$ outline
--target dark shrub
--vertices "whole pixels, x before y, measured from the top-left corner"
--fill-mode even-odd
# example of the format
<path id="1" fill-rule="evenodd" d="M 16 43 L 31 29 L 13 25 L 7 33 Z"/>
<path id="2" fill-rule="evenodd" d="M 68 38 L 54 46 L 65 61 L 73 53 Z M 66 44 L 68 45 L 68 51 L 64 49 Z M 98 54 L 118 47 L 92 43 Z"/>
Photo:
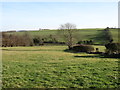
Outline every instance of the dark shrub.
<path id="1" fill-rule="evenodd" d="M 93 40 L 86 40 L 84 41 L 78 41 L 77 44 L 85 44 L 89 45 L 93 44 Z"/>
<path id="2" fill-rule="evenodd" d="M 96 48 L 96 52 L 99 52 L 99 48 Z"/>
<path id="3" fill-rule="evenodd" d="M 82 41 L 78 41 L 77 44 L 82 44 Z"/>
<path id="4" fill-rule="evenodd" d="M 65 42 L 56 42 L 59 44 L 65 44 Z"/>
<path id="5" fill-rule="evenodd" d="M 94 51 L 94 47 L 90 45 L 75 45 L 77 46 L 73 46 L 72 49 L 73 51 L 80 52 L 89 52 Z"/>
<path id="6" fill-rule="evenodd" d="M 44 38 L 41 38 L 40 36 L 36 36 L 33 38 L 33 42 L 35 46 L 45 45 L 44 44 Z"/>
<path id="7" fill-rule="evenodd" d="M 106 49 L 106 53 L 111 54 L 116 53 L 116 54 L 120 53 L 120 43 L 109 43 L 105 45 Z"/>
<path id="8" fill-rule="evenodd" d="M 33 38 L 33 41 L 35 45 L 39 44 L 40 40 L 37 38 Z"/>
<path id="9" fill-rule="evenodd" d="M 92 44 L 93 44 L 93 40 L 90 40 L 89 43 Z"/>

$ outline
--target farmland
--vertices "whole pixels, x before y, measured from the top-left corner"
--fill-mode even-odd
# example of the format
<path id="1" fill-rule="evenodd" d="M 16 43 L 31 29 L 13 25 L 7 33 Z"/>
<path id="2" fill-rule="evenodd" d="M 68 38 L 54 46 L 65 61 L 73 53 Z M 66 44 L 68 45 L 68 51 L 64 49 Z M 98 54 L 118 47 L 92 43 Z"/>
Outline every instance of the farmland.
<path id="1" fill-rule="evenodd" d="M 73 90 L 82 89 L 105 89 L 103 88 L 111 89 L 115 89 L 115 90 L 120 88 L 119 66 L 120 54 L 120 43 L 119 36 L 120 25 L 117 24 L 118 18 L 116 15 L 120 16 L 116 13 L 120 10 L 119 5 L 117 1 L 109 2 L 91 2 L 87 1 L 78 2 L 78 0 L 71 1 L 67 0 L 65 2 L 61 1 L 55 2 L 57 1 L 47 1 L 43 2 L 35 1 L 28 1 L 22 2 L 25 1 L 18 0 L 18 2 L 3 2 L 5 1 L 0 2 L 2 13 L 2 23 L 0 33 L 0 58 L 1 56 L 0 65 L 0 89 L 41 89 L 49 89 Z"/>
<path id="2" fill-rule="evenodd" d="M 119 59 L 115 58 L 106 58 L 98 54 L 77 53 L 75 53 L 67 51 L 68 47 L 66 45 L 46 44 L 42 46 L 28 46 L 22 47 L 24 46 L 10 47 L 2 47 L 2 56 L 3 56 L 2 60 L 3 64 L 2 80 L 3 84 L 3 88 L 118 88 L 118 67 Z M 76 32 L 79 34 L 78 42 L 80 40 L 92 40 L 96 43 L 94 44 L 93 43 L 94 48 L 99 48 L 100 53 L 101 52 L 105 52 L 105 48 L 106 49 L 104 45 L 100 45 L 101 40 L 102 42 L 105 39 L 101 39 L 103 29 L 80 29 Z M 34 37 L 37 35 L 41 37 L 41 38 L 45 38 L 49 39 L 51 34 L 56 40 L 60 41 L 64 41 L 63 38 L 59 37 L 58 32 L 57 30 L 41 30 L 43 31 L 38 31 L 18 32 L 7 32 L 7 34 L 22 35 L 26 34 L 26 33 L 30 35 L 30 37 Z M 118 42 L 118 30 L 116 29 L 110 29 L 114 42 Z M 94 45 L 98 43 L 99 45 Z"/>
<path id="3" fill-rule="evenodd" d="M 118 86 L 118 63 L 119 59 L 113 58 L 105 58 L 96 54 L 76 53 L 66 52 L 65 49 L 67 49 L 67 46 L 35 46 L 33 47 L 4 47 L 2 48 L 3 62 L 3 78 L 2 76 L 3 84 L 3 88 L 77 88 L 117 88 Z M 104 51 L 105 47 L 103 46 L 93 46 L 95 47 L 99 47 L 100 51 Z"/>
<path id="4" fill-rule="evenodd" d="M 96 38 L 98 39 L 95 38 L 99 35 L 100 36 L 103 34 L 101 32 L 105 29 L 99 28 L 97 29 L 78 29 L 78 33 L 77 31 L 78 35 L 77 41 L 78 39 L 78 41 L 83 40 L 90 40 L 90 39 L 96 42 L 94 43 L 97 44 L 101 44 L 99 43 L 103 40 L 97 40 L 101 37 Z M 52 35 L 59 41 L 65 41 L 60 37 L 59 37 L 58 33 L 59 35 L 58 30 L 42 30 L 40 31 L 35 31 L 21 32 L 11 32 L 7 34 L 23 35 L 23 34 L 27 33 L 33 37 L 37 35 L 42 37 L 45 38 L 49 39 L 49 36 Z M 114 42 L 118 42 L 118 29 L 110 29 L 110 31 L 114 40 Z"/>

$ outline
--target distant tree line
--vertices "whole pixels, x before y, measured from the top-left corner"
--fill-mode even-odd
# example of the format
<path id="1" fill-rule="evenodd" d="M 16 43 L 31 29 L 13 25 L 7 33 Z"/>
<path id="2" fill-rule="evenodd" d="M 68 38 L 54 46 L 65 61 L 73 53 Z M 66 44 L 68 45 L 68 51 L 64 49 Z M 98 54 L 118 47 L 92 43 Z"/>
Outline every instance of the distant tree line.
<path id="1" fill-rule="evenodd" d="M 5 32 L 3 32 L 1 36 L 2 36 L 0 40 L 3 40 L 1 41 L 2 43 L 0 45 L 3 47 L 9 47 L 24 46 L 40 46 L 46 44 L 62 44 L 62 45 L 66 43 L 64 42 L 62 42 L 58 41 L 54 35 L 48 35 L 50 36 L 46 38 L 40 37 L 42 36 L 37 35 L 33 37 L 26 32 L 26 33 L 22 35 L 8 34 Z"/>
<path id="2" fill-rule="evenodd" d="M 85 44 L 90 45 L 94 44 L 93 40 L 84 40 L 82 41 L 83 40 L 77 42 L 79 43 L 76 44 Z"/>
<path id="3" fill-rule="evenodd" d="M 60 25 L 60 30 L 59 28 L 58 33 L 55 34 L 57 35 L 53 35 L 51 34 L 47 36 L 43 36 L 37 35 L 33 36 L 33 35 L 31 36 L 28 32 L 24 32 L 26 33 L 20 35 L 16 34 L 12 33 L 14 34 L 10 34 L 6 32 L 4 32 L 2 34 L 2 46 L 5 47 L 22 46 L 38 46 L 48 44 L 57 44 L 64 45 L 66 44 L 70 50 L 70 47 L 71 49 L 73 45 L 78 44 L 91 45 L 95 44 L 95 41 L 91 39 L 89 40 L 82 40 L 76 29 L 76 26 L 75 25 L 70 23 L 67 23 L 63 25 Z M 113 39 L 110 31 L 108 27 L 106 29 L 102 30 L 102 34 L 99 35 L 103 35 L 99 37 L 98 35 L 98 37 L 105 43 L 103 43 L 104 45 L 108 43 L 113 41 Z"/>
<path id="4" fill-rule="evenodd" d="M 26 33 L 23 35 L 18 35 L 10 34 L 2 33 L 2 45 L 3 47 L 7 47 L 20 46 L 33 46 L 33 42 L 30 36 Z"/>
<path id="5" fill-rule="evenodd" d="M 65 45 L 65 44 L 67 45 L 69 50 L 73 50 L 79 52 L 90 52 L 90 53 L 95 49 L 91 46 L 92 44 L 93 46 L 94 42 L 91 38 L 91 40 L 83 40 L 81 39 L 77 40 L 77 35 L 80 39 L 80 35 L 77 32 L 76 25 L 70 23 L 66 23 L 66 24 L 60 26 L 60 29 L 58 31 L 58 36 L 60 36 L 64 41 L 61 40 L 61 41 L 55 36 L 57 35 L 54 35 L 50 34 L 49 36 L 45 37 L 39 35 L 33 36 L 32 36 L 27 32 L 25 32 L 25 33 L 21 35 L 17 34 L 9 34 L 5 32 L 0 33 L 1 35 L 0 34 L 0 39 L 1 41 L 2 39 L 2 44 L 0 40 L 0 45 L 0 46 L 4 47 L 8 47 L 25 46 L 38 46 L 48 44 L 58 44 Z M 117 43 L 113 42 L 113 38 L 111 33 L 109 29 L 109 27 L 107 27 L 107 28 L 101 31 L 96 38 L 99 38 L 97 39 L 103 41 L 102 45 L 105 45 L 106 49 L 105 54 L 107 56 L 109 55 L 113 57 L 119 57 L 120 53 L 120 43 Z M 96 52 L 94 53 L 98 54 L 102 52 L 99 52 L 99 48 L 96 48 Z"/>

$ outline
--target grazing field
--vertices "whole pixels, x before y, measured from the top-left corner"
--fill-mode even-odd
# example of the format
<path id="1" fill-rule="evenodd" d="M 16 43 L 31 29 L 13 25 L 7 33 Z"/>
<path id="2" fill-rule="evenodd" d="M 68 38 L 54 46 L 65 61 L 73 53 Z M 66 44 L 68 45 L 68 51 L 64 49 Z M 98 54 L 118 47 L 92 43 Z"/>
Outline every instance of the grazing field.
<path id="1" fill-rule="evenodd" d="M 8 47 L 2 48 L 3 60 L 3 88 L 72 88 L 76 87 L 79 88 L 117 88 L 118 86 L 118 59 L 114 58 L 104 58 L 101 56 L 92 54 L 80 53 L 72 53 L 63 51 L 68 48 L 65 46 L 39 46 L 37 47 Z M 95 46 L 100 48 L 100 51 L 102 51 L 106 48 L 103 46 Z"/>
<path id="2" fill-rule="evenodd" d="M 118 41 L 119 37 L 117 36 L 120 36 L 119 30 L 120 32 L 120 30 L 116 29 L 112 29 L 109 31 L 111 31 L 113 38 L 115 41 Z"/>
<path id="3" fill-rule="evenodd" d="M 100 36 L 103 34 L 101 33 L 104 29 L 103 28 L 99 28 L 97 29 L 78 29 L 78 37 L 79 35 L 78 41 L 81 40 L 91 40 L 95 41 L 96 44 L 98 44 L 102 41 L 98 40 L 99 38 L 100 37 L 97 38 L 95 37 Z M 22 35 L 26 33 L 30 34 L 33 38 L 34 36 L 38 35 L 44 38 L 44 37 L 49 39 L 49 36 L 52 35 L 58 40 L 60 41 L 64 41 L 65 40 L 61 39 L 62 38 L 57 36 L 59 36 L 58 31 L 59 30 L 43 30 L 39 31 L 35 31 L 21 32 L 11 32 L 8 34 L 13 34 Z M 111 32 L 114 40 L 116 42 L 118 42 L 118 29 L 110 29 Z"/>

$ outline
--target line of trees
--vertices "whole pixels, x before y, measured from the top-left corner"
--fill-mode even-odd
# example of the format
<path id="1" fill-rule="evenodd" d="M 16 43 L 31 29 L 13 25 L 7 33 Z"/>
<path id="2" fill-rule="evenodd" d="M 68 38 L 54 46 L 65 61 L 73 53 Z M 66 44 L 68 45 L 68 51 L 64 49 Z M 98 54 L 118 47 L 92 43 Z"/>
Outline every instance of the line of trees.
<path id="1" fill-rule="evenodd" d="M 33 37 L 31 36 L 26 32 L 26 33 L 22 35 L 18 35 L 2 33 L 2 46 L 5 47 L 22 46 L 37 46 L 44 45 L 45 43 L 49 44 L 47 43 L 61 44 L 65 44 L 67 45 L 69 50 L 73 50 L 73 49 L 77 51 L 82 51 L 89 52 L 95 49 L 91 46 L 94 42 L 93 40 L 84 40 L 78 41 L 78 36 L 80 39 L 80 34 L 79 34 L 75 24 L 67 23 L 66 24 L 60 25 L 60 27 L 58 31 L 58 34 L 56 35 L 60 36 L 60 38 L 64 39 L 64 42 L 59 42 L 57 38 L 53 35 L 49 35 L 49 37 L 45 38 L 46 37 L 41 37 L 38 35 Z M 116 54 L 119 55 L 120 53 L 120 47 L 119 49 L 120 43 L 113 43 L 113 38 L 111 33 L 109 29 L 109 27 L 107 27 L 107 28 L 103 30 L 97 35 L 96 39 L 101 40 L 104 45 L 105 45 L 106 49 L 106 53 L 108 53 L 105 55 L 112 55 Z"/>
<path id="2" fill-rule="evenodd" d="M 30 35 L 26 33 L 23 35 L 18 35 L 10 34 L 2 33 L 2 45 L 3 47 L 7 47 L 20 46 L 33 46 L 33 43 L 34 45 L 32 38 L 31 40 L 31 36 L 28 36 Z"/>
<path id="3" fill-rule="evenodd" d="M 63 25 L 60 25 L 60 29 L 58 30 L 59 34 L 60 37 L 64 39 L 65 42 L 60 42 L 52 35 L 51 35 L 47 38 L 50 40 L 45 40 L 47 39 L 39 36 L 37 36 L 31 37 L 27 32 L 23 35 L 18 35 L 10 34 L 2 33 L 2 45 L 3 47 L 7 47 L 8 45 L 8 47 L 19 46 L 31 46 L 36 45 L 34 46 L 44 45 L 44 43 L 51 43 L 62 44 L 66 44 L 70 50 L 74 44 L 78 42 L 74 42 L 77 40 L 75 40 L 77 35 L 76 34 L 77 30 L 76 29 L 76 25 L 69 23 L 67 23 Z"/>
<path id="4" fill-rule="evenodd" d="M 76 44 L 85 44 L 90 45 L 94 44 L 93 40 L 84 40 L 82 41 L 83 40 L 77 42 L 79 43 Z"/>
<path id="5" fill-rule="evenodd" d="M 90 45 L 94 43 L 94 41 L 92 40 L 82 40 L 81 38 L 81 41 L 79 41 L 80 39 L 80 34 L 77 32 L 80 30 L 77 30 L 76 25 L 71 23 L 68 23 L 60 25 L 57 35 L 58 36 L 64 40 L 65 41 L 61 42 L 56 37 L 55 35 L 49 35 L 47 38 L 39 36 L 40 35 L 33 36 L 35 37 L 30 36 L 26 31 L 25 34 L 21 35 L 10 34 L 2 33 L 2 46 L 4 47 L 9 46 L 7 47 L 20 46 L 35 46 L 44 45 L 44 43 L 61 44 L 66 44 L 70 50 L 73 46 L 73 45 L 78 44 L 90 44 Z M 101 38 L 98 36 L 101 40 L 102 38 L 102 41 L 106 44 L 113 41 L 113 39 L 110 31 L 108 27 L 102 31 Z M 79 37 L 79 40 L 78 39 Z"/>
<path id="6" fill-rule="evenodd" d="M 58 41 L 54 35 L 50 35 L 46 38 L 47 37 L 43 37 L 39 35 L 32 36 L 28 33 L 26 31 L 26 33 L 22 35 L 10 34 L 3 32 L 0 39 L 1 40 L 0 45 L 3 47 L 9 47 L 24 46 L 39 46 L 47 44 L 54 44 L 65 45 L 65 42 Z"/>

